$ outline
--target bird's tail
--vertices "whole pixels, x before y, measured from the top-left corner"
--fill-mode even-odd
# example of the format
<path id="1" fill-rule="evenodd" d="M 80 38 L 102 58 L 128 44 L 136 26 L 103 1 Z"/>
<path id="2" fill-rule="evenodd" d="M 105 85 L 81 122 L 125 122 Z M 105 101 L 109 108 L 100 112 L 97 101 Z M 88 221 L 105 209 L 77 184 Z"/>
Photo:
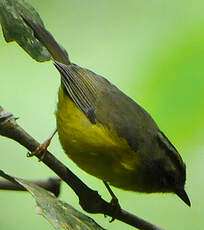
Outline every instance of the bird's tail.
<path id="1" fill-rule="evenodd" d="M 56 41 L 49 31 L 46 30 L 43 26 L 36 22 L 24 15 L 21 15 L 21 16 L 27 25 L 33 30 L 34 34 L 34 35 L 47 49 L 50 53 L 53 59 L 64 64 L 69 65 L 71 64 L 67 53 Z"/>

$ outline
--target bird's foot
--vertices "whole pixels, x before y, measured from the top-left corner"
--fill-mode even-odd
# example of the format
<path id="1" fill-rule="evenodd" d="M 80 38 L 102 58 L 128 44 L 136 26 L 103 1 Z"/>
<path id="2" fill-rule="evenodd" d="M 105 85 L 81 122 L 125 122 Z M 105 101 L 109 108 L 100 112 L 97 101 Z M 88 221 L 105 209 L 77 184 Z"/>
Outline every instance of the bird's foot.
<path id="1" fill-rule="evenodd" d="M 114 221 L 118 214 L 119 212 L 120 214 L 121 209 L 118 199 L 115 195 L 114 197 L 112 197 L 110 204 L 111 204 L 112 210 L 112 217 L 110 221 L 109 220 L 110 223 Z"/>
<path id="2" fill-rule="evenodd" d="M 114 221 L 116 218 L 118 214 L 119 212 L 120 214 L 121 209 L 118 199 L 111 189 L 107 182 L 105 181 L 102 182 L 105 184 L 105 185 L 108 191 L 112 198 L 110 203 L 112 212 L 112 216 L 111 214 L 112 217 L 110 221 L 109 221 L 110 223 Z"/>
<path id="3" fill-rule="evenodd" d="M 44 143 L 40 144 L 34 151 L 30 152 L 27 153 L 27 157 L 31 157 L 35 156 L 39 157 L 39 161 L 41 161 L 45 158 L 47 149 L 50 144 L 51 140 L 49 139 L 47 139 Z"/>
<path id="4" fill-rule="evenodd" d="M 52 139 L 57 131 L 57 129 L 55 129 L 53 133 L 52 133 L 48 139 L 41 144 L 32 152 L 27 153 L 27 157 L 37 156 L 39 159 L 39 161 L 41 161 L 45 158 L 48 146 L 50 145 Z"/>

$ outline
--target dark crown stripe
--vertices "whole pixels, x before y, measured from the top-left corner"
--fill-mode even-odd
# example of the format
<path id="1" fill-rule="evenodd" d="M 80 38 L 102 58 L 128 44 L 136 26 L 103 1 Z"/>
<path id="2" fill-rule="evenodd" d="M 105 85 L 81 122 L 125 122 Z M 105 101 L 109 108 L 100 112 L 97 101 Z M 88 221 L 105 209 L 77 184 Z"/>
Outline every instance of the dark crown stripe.
<path id="1" fill-rule="evenodd" d="M 157 137 L 159 141 L 160 146 L 164 148 L 165 148 L 166 152 L 171 160 L 173 161 L 180 170 L 181 171 L 184 173 L 185 173 L 185 165 L 182 160 L 182 159 L 177 150 L 168 139 L 163 132 L 159 131 Z"/>

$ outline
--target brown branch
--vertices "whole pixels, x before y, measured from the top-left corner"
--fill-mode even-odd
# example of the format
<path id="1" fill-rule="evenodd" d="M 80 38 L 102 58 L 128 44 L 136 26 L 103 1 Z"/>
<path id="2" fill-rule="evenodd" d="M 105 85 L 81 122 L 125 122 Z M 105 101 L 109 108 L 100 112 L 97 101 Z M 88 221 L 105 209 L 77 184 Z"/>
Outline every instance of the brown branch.
<path id="1" fill-rule="evenodd" d="M 71 187 L 79 198 L 79 202 L 82 208 L 86 211 L 90 213 L 99 213 L 113 217 L 113 208 L 111 204 L 102 199 L 98 192 L 91 189 L 85 184 L 64 165 L 57 159 L 48 151 L 47 151 L 42 161 L 45 164 L 51 169 L 64 181 Z M 26 132 L 17 124 L 16 119 L 13 115 L 7 112 L 0 106 L 0 135 L 12 139 L 16 141 L 25 147 L 31 152 L 35 150 L 40 144 Z M 122 209 L 114 215 L 114 218 L 142 230 L 162 230 L 162 229 L 134 215 Z M 35 156 L 40 159 L 41 156 Z"/>
<path id="2" fill-rule="evenodd" d="M 57 198 L 60 192 L 60 186 L 61 180 L 58 178 L 49 178 L 46 180 L 29 180 L 29 182 L 37 185 L 51 192 L 52 192 Z M 17 183 L 13 183 L 7 180 L 0 180 L 0 190 L 6 190 L 23 191 L 27 191 L 26 188 Z"/>

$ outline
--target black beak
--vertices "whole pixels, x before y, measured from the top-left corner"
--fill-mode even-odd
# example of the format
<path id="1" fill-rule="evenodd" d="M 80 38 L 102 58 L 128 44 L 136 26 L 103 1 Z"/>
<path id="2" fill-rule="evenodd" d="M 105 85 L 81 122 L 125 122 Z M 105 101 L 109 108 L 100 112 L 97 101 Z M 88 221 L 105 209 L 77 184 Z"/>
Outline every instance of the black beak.
<path id="1" fill-rule="evenodd" d="M 175 193 L 187 204 L 190 208 L 191 204 L 187 194 L 184 189 L 179 189 L 181 190 L 176 190 Z"/>

